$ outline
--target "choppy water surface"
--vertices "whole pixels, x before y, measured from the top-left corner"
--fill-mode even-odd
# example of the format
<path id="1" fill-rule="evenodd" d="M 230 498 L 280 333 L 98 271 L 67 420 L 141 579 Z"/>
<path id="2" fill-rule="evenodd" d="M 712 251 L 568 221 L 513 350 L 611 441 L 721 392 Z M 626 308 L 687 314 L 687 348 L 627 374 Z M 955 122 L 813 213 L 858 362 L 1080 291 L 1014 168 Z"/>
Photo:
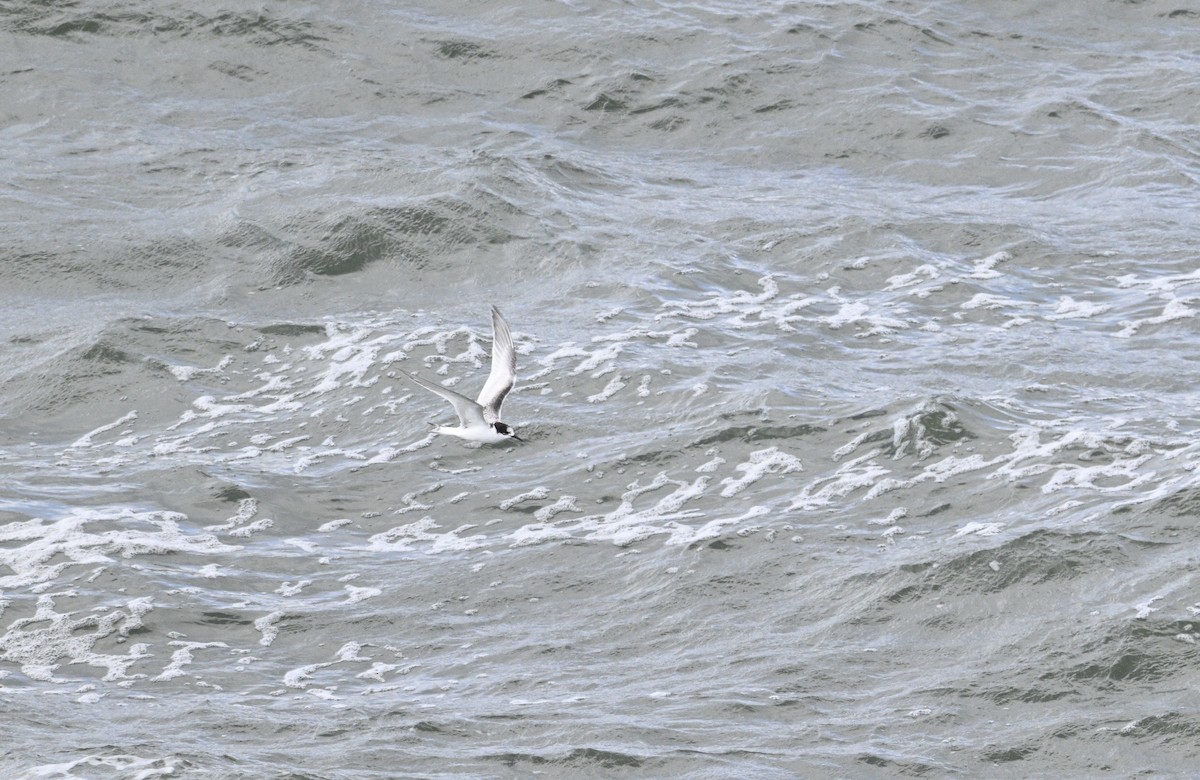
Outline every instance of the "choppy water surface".
<path id="1" fill-rule="evenodd" d="M 1197 391 L 1200 14 L 1175 1 L 1049 6 L 1040 3 L 490 4 L 399 5 L 363 0 L 330 5 L 14 3 L 3 9 L 0 313 L 0 697 L 7 719 L 0 761 L 5 777 L 889 777 L 1188 776 L 1200 737 Z M 474 395 L 486 377 L 492 302 L 509 317 L 519 353 L 519 382 L 504 411 L 527 445 L 475 448 L 427 433 L 450 409 L 402 379 L 402 367 Z"/>

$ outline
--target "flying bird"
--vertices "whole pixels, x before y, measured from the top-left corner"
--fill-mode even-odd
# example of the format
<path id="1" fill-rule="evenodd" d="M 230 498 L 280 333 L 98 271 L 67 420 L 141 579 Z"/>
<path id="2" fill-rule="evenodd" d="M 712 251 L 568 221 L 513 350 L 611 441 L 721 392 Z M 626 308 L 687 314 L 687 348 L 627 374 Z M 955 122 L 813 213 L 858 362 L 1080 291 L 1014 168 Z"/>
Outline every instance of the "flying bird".
<path id="1" fill-rule="evenodd" d="M 465 440 L 486 443 L 496 443 L 512 439 L 525 441 L 516 435 L 512 428 L 500 420 L 501 408 L 515 381 L 516 358 L 509 326 L 498 309 L 492 305 L 493 337 L 490 374 L 476 401 L 447 388 L 435 384 L 402 370 L 403 374 L 419 386 L 442 397 L 452 405 L 458 417 L 459 426 L 435 426 L 435 433 L 460 437 Z"/>

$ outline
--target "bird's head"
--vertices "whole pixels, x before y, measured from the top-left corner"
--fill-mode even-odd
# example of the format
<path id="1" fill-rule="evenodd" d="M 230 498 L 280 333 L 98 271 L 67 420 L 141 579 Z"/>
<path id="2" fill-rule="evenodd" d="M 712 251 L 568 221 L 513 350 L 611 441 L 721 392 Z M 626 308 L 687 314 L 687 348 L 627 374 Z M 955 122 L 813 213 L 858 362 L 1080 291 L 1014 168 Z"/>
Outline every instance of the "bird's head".
<path id="1" fill-rule="evenodd" d="M 493 429 L 498 433 L 504 436 L 515 439 L 515 440 L 524 442 L 525 440 L 516 435 L 512 428 L 505 423 L 497 421 L 492 424 Z"/>

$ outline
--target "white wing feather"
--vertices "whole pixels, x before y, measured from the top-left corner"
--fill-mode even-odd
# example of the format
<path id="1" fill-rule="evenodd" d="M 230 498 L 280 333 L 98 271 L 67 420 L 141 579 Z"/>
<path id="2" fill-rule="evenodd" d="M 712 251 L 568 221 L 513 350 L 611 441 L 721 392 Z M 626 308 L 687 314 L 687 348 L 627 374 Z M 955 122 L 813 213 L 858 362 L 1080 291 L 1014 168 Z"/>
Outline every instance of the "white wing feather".
<path id="1" fill-rule="evenodd" d="M 500 419 L 501 409 L 505 398 L 515 384 L 516 356 L 509 326 L 498 309 L 494 305 L 492 309 L 493 329 L 493 342 L 490 374 L 476 401 L 482 409 L 484 419 L 489 424 Z"/>
<path id="2" fill-rule="evenodd" d="M 454 391 L 427 381 L 405 371 L 400 371 L 412 381 L 423 388 L 440 396 L 452 404 L 459 419 L 460 425 L 467 428 L 474 427 L 489 427 L 489 423 L 485 419 L 484 409 L 477 403 Z"/>

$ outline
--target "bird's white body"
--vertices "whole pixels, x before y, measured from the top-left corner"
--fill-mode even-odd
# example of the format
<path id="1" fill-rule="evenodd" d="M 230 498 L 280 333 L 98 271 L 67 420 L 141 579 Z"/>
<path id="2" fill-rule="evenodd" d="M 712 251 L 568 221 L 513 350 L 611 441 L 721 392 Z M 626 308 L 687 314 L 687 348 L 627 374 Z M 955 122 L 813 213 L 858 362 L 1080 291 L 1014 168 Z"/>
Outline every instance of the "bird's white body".
<path id="1" fill-rule="evenodd" d="M 500 433 L 490 426 L 472 426 L 468 427 L 458 426 L 436 426 L 433 431 L 438 434 L 455 436 L 470 441 L 475 441 L 487 444 L 498 443 L 513 438 L 512 434 L 504 434 Z"/>
<path id="2" fill-rule="evenodd" d="M 521 440 L 510 427 L 500 421 L 500 412 L 505 398 L 514 385 L 516 364 L 514 348 L 509 327 L 498 309 L 492 306 L 493 330 L 492 358 L 489 376 L 476 401 L 447 388 L 429 382 L 407 372 L 403 372 L 411 381 L 447 400 L 454 408 L 459 420 L 459 426 L 436 426 L 434 432 L 482 443 L 497 443 L 511 439 Z"/>

